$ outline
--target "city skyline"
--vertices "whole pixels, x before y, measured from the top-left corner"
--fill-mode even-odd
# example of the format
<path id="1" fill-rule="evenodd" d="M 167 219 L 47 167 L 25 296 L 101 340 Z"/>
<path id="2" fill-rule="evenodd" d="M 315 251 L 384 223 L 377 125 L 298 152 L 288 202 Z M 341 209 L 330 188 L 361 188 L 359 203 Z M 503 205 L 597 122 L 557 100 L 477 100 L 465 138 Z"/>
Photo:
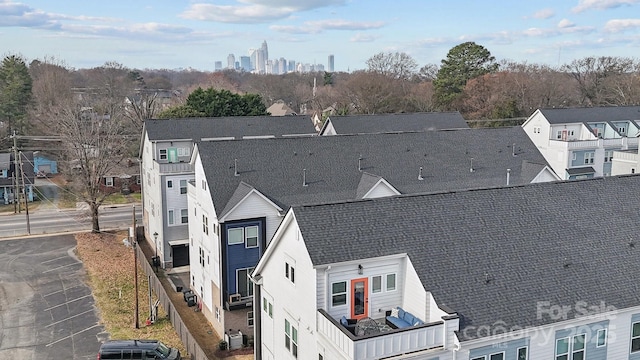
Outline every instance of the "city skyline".
<path id="1" fill-rule="evenodd" d="M 451 48 L 465 41 L 473 41 L 485 47 L 498 59 L 558 66 L 586 56 L 611 56 L 634 57 L 640 44 L 640 0 L 570 0 L 562 2 L 548 0 L 520 3 L 516 6 L 504 0 L 487 3 L 468 0 L 428 3 L 417 0 L 398 0 L 391 5 L 381 1 L 347 0 L 207 0 L 159 2 L 153 0 L 96 2 L 56 2 L 41 0 L 0 0 L 0 32 L 3 55 L 18 54 L 29 60 L 52 57 L 75 69 L 99 66 L 108 61 L 116 61 L 130 68 L 151 69 L 193 69 L 213 71 L 215 61 L 225 61 L 229 53 L 244 56 L 248 48 L 267 40 L 272 54 L 301 63 L 328 65 L 328 54 L 336 56 L 335 71 L 366 69 L 366 60 L 380 52 L 405 52 L 414 58 L 419 65 L 439 64 Z"/>

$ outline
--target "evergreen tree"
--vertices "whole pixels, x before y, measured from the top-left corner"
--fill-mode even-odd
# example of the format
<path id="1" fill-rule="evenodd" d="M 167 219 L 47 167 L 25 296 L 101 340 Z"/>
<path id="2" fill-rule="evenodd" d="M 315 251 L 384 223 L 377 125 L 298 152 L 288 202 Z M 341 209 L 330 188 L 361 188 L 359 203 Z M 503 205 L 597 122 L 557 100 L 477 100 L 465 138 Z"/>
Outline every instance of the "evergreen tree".
<path id="1" fill-rule="evenodd" d="M 0 67 L 0 121 L 5 122 L 9 131 L 15 131 L 20 134 L 26 134 L 28 127 L 28 120 L 27 115 L 32 97 L 32 80 L 25 62 L 23 58 L 15 55 L 11 55 L 4 58 Z"/>

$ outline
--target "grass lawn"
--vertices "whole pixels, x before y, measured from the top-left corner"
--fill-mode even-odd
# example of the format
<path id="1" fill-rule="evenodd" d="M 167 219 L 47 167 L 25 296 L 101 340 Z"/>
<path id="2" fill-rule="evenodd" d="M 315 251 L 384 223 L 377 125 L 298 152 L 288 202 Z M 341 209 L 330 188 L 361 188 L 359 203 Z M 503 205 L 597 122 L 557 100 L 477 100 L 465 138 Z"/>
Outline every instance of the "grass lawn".
<path id="1" fill-rule="evenodd" d="M 139 329 L 134 329 L 134 302 L 135 298 L 133 268 L 134 259 L 133 250 L 123 245 L 122 239 L 127 237 L 126 231 L 118 233 L 105 233 L 99 234 L 85 233 L 76 235 L 78 256 L 83 262 L 88 275 L 88 281 L 93 293 L 102 323 L 112 339 L 157 339 L 172 347 L 177 347 L 186 359 L 186 351 L 172 325 L 166 317 L 165 310 L 160 307 L 157 322 L 150 326 L 145 326 L 145 321 L 149 314 L 148 293 L 148 285 L 146 277 L 142 269 L 138 268 Z"/>

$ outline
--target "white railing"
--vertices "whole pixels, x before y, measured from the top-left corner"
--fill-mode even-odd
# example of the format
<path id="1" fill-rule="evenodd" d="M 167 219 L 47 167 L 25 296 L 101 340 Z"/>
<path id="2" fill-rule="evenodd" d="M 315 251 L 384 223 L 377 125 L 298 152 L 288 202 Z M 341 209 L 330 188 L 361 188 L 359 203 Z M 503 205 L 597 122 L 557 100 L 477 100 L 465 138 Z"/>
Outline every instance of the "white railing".
<path id="1" fill-rule="evenodd" d="M 162 174 L 170 173 L 174 173 L 193 172 L 193 168 L 190 163 L 168 163 L 164 164 L 158 164 L 159 166 L 159 172 Z"/>
<path id="2" fill-rule="evenodd" d="M 614 157 L 617 160 L 624 160 L 628 161 L 637 162 L 638 158 L 638 153 L 632 152 L 626 152 L 619 151 L 615 152 Z"/>
<path id="3" fill-rule="evenodd" d="M 550 147 L 567 149 L 571 150 L 604 148 L 617 148 L 624 149 L 637 147 L 639 143 L 639 139 L 635 137 L 622 137 L 624 138 L 588 140 L 576 140 L 570 141 L 554 140 L 550 140 Z"/>
<path id="4" fill-rule="evenodd" d="M 360 360 L 396 356 L 401 354 L 432 349 L 441 349 L 444 345 L 444 333 L 445 329 L 443 321 L 384 332 L 377 334 L 362 336 L 356 336 L 351 334 L 334 319 L 321 309 L 317 311 L 317 331 L 321 334 L 348 359 Z"/>

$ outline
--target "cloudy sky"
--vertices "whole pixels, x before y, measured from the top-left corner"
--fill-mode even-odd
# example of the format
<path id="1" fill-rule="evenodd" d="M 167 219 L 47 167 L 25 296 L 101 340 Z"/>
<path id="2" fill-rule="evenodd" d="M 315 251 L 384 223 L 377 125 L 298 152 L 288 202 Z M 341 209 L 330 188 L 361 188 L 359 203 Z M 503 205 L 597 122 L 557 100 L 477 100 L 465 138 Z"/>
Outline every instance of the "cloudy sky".
<path id="1" fill-rule="evenodd" d="M 269 57 L 291 59 L 298 62 L 327 64 L 328 54 L 334 54 L 336 71 L 347 71 L 365 68 L 365 61 L 377 52 L 399 51 L 409 53 L 420 65 L 439 64 L 453 46 L 466 41 L 473 41 L 486 47 L 499 60 L 505 59 L 556 66 L 584 56 L 615 56 L 638 57 L 640 53 L 640 0 L 338 0 L 107 0 L 0 0 L 0 55 L 18 54 L 29 60 L 54 57 L 71 67 L 82 68 L 98 66 L 108 61 L 115 61 L 131 68 L 192 68 L 212 71 L 216 60 L 226 64 L 227 54 L 234 53 L 237 59 L 266 40 L 269 46 Z"/>

